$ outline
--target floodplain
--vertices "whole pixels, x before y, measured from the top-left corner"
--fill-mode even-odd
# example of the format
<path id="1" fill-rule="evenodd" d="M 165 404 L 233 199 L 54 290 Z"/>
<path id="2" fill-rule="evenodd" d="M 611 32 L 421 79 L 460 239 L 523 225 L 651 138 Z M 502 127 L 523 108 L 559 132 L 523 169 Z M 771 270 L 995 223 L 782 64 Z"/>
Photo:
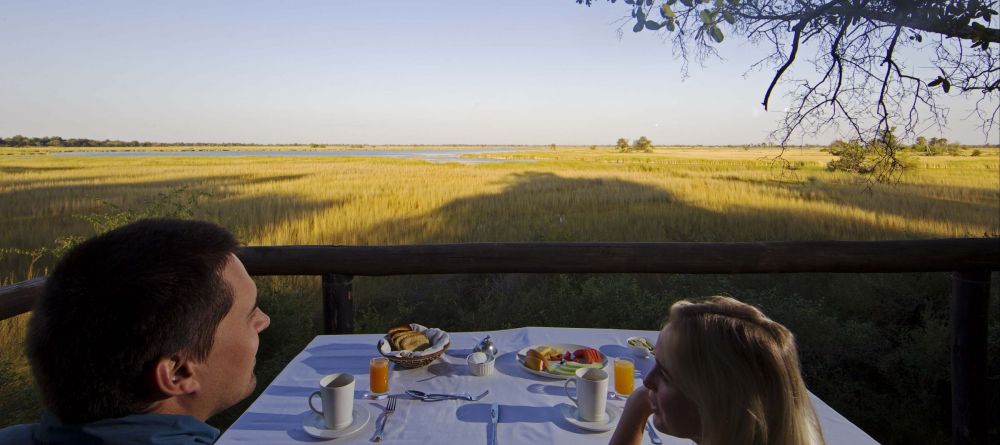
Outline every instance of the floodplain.
<path id="1" fill-rule="evenodd" d="M 467 155 L 509 162 L 471 163 L 432 163 L 421 160 L 359 156 L 225 156 L 89 157 L 53 156 L 43 148 L 26 157 L 8 148 L 0 158 L 0 279 L 5 285 L 46 273 L 62 238 L 92 236 L 96 226 L 141 215 L 170 215 L 206 219 L 230 228 L 246 245 L 334 244 L 357 245 L 482 242 L 876 240 L 1000 236 L 1000 153 L 991 147 L 980 155 L 921 157 L 892 184 L 872 184 L 862 175 L 826 170 L 832 156 L 816 148 L 779 150 L 771 148 L 659 147 L 651 153 L 620 153 L 609 147 L 520 148 L 516 151 Z M 717 276 L 643 275 L 530 276 L 512 275 L 356 278 L 356 327 L 359 332 L 380 332 L 393 323 L 415 321 L 452 330 L 486 330 L 529 325 L 658 329 L 671 301 L 725 293 L 757 304 L 796 333 L 810 389 L 882 443 L 938 443 L 948 440 L 948 373 L 947 336 L 950 281 L 947 274 L 913 274 Z M 263 334 L 259 362 L 260 390 L 319 329 L 319 283 L 315 277 L 258 279 L 265 310 L 271 314 L 273 326 Z M 38 404 L 20 344 L 26 315 L 0 324 L 0 426 L 37 419 Z M 990 371 L 1000 369 L 997 301 L 991 303 Z M 225 428 L 245 403 L 212 421 Z M 600 311 L 573 311 L 574 307 L 613 309 Z"/>

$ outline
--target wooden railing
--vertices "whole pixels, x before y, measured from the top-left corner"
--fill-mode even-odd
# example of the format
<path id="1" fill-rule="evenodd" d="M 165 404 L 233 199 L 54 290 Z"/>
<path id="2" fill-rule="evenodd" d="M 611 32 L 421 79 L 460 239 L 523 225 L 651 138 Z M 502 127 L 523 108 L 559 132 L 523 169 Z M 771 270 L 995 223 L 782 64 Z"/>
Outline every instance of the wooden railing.
<path id="1" fill-rule="evenodd" d="M 238 254 L 251 275 L 318 275 L 322 277 L 324 333 L 349 333 L 353 331 L 352 276 L 478 273 L 669 273 L 692 274 L 799 273 L 813 272 L 854 273 L 954 272 L 951 312 L 952 444 L 986 444 L 988 430 L 987 351 L 990 272 L 1000 270 L 1000 239 L 943 239 L 938 240 L 856 242 L 851 241 L 730 243 L 533 243 L 455 244 L 393 246 L 276 246 L 243 248 Z M 0 288 L 0 320 L 29 311 L 43 288 L 45 279 L 35 279 Z"/>

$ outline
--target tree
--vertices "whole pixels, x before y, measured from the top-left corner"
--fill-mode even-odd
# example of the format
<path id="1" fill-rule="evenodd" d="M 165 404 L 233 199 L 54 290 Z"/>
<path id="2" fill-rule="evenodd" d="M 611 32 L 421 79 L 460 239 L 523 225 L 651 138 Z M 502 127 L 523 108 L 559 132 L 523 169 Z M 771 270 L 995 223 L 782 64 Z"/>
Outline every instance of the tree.
<path id="1" fill-rule="evenodd" d="M 1000 29 L 990 27 L 990 20 L 998 14 L 996 0 L 682 0 L 622 0 L 631 10 L 631 18 L 623 17 L 623 27 L 631 25 L 634 32 L 653 31 L 669 34 L 685 75 L 691 55 L 699 61 L 718 55 L 715 49 L 728 34 L 744 36 L 752 43 L 769 47 L 769 54 L 748 69 L 774 68 L 774 75 L 763 96 L 762 106 L 767 110 L 773 93 L 784 88 L 791 103 L 773 137 L 783 148 L 796 138 L 833 131 L 861 141 L 863 147 L 871 147 L 893 127 L 900 126 L 906 139 L 913 136 L 919 124 L 929 121 L 941 128 L 946 122 L 948 109 L 937 103 L 939 93 L 978 97 L 974 110 L 985 136 L 1000 123 L 1000 55 L 996 49 L 1000 41 Z M 873 171 L 876 180 L 889 179 L 897 162 L 894 151 L 879 157 Z M 905 52 L 927 57 L 908 66 L 900 54 Z M 801 55 L 800 51 L 816 51 L 809 56 Z M 593 0 L 576 0 L 589 6 Z M 918 67 L 934 66 L 932 72 Z"/>
<path id="2" fill-rule="evenodd" d="M 627 152 L 629 149 L 629 143 L 628 139 L 624 138 L 619 138 L 616 144 L 616 148 L 617 148 L 619 152 Z"/>
<path id="3" fill-rule="evenodd" d="M 842 171 L 862 173 L 867 173 L 871 171 L 871 162 L 866 155 L 865 150 L 857 139 L 849 141 L 835 140 L 829 147 L 824 149 L 838 158 L 827 163 L 827 169 L 831 171 Z"/>
<path id="4" fill-rule="evenodd" d="M 27 146 L 29 139 L 21 135 L 15 135 L 7 140 L 7 145 L 13 147 L 22 147 Z"/>
<path id="5" fill-rule="evenodd" d="M 652 152 L 652 142 L 646 136 L 642 136 L 637 140 L 636 140 L 632 148 L 633 151 Z"/>
<path id="6" fill-rule="evenodd" d="M 839 158 L 827 163 L 827 169 L 831 171 L 843 171 L 867 174 L 873 172 L 879 165 L 883 165 L 889 162 L 895 162 L 890 167 L 889 171 L 899 175 L 904 169 L 915 167 L 918 163 L 917 159 L 905 153 L 895 134 L 895 128 L 890 128 L 888 132 L 872 141 L 864 143 L 856 139 L 845 142 L 840 140 L 834 141 L 828 148 L 822 149 Z"/>

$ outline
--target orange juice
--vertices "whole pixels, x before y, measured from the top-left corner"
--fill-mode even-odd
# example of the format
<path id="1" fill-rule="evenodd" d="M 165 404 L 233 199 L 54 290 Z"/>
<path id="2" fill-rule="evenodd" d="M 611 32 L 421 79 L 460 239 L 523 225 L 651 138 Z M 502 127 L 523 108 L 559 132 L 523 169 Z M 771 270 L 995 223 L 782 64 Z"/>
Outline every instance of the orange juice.
<path id="1" fill-rule="evenodd" d="M 627 396 L 631 394 L 634 390 L 635 372 L 634 362 L 626 358 L 616 358 L 614 361 L 614 377 L 615 391 L 618 395 Z"/>
<path id="2" fill-rule="evenodd" d="M 389 388 L 389 361 L 385 358 L 380 357 L 371 359 L 369 371 L 370 375 L 370 392 L 376 394 L 380 394 L 388 392 Z"/>

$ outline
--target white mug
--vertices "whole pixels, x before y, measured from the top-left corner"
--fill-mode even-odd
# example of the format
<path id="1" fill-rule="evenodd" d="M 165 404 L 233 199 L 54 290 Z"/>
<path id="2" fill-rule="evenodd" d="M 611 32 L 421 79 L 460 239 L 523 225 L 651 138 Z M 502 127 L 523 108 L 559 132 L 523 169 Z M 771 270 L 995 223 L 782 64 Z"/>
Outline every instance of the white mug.
<path id="1" fill-rule="evenodd" d="M 320 380 L 320 390 L 311 394 L 308 402 L 310 409 L 323 417 L 328 429 L 341 429 L 350 425 L 353 418 L 353 410 L 355 383 L 354 375 L 347 373 L 328 374 Z M 322 412 L 313 407 L 313 397 L 319 395 L 322 399 Z"/>
<path id="2" fill-rule="evenodd" d="M 580 420 L 591 422 L 606 420 L 605 412 L 609 377 L 608 373 L 601 369 L 591 368 L 580 368 L 575 372 L 575 376 L 568 379 L 564 386 L 567 395 L 577 406 Z M 575 384 L 577 391 L 577 399 L 570 395 L 569 386 L 571 382 Z"/>

